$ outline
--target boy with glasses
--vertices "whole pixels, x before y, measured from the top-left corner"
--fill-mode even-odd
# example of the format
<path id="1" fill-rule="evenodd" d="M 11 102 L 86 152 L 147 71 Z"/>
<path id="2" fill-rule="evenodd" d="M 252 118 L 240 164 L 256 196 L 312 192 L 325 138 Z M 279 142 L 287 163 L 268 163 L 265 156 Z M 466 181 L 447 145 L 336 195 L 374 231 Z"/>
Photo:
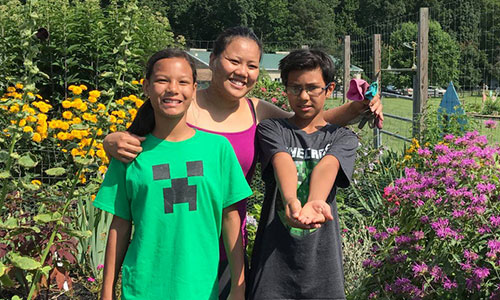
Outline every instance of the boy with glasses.
<path id="1" fill-rule="evenodd" d="M 334 89 L 334 68 L 332 60 L 326 53 L 316 50 L 303 49 L 294 51 L 280 61 L 281 78 L 285 86 L 289 103 L 295 115 L 288 119 L 270 119 L 262 121 L 258 127 L 257 132 L 262 168 L 263 179 L 266 184 L 265 196 L 252 257 L 250 275 L 248 279 L 247 288 L 250 299 L 345 299 L 340 231 L 335 197 L 336 187 L 347 187 L 352 174 L 358 140 L 356 135 L 348 129 L 327 123 L 323 117 L 325 99 L 329 97 Z"/>

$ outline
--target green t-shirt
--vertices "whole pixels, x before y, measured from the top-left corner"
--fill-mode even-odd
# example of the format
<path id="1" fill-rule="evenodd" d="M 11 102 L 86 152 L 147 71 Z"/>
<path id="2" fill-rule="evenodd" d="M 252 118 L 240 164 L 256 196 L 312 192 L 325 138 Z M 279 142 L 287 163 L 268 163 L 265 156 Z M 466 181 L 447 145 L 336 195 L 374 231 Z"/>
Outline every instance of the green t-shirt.
<path id="1" fill-rule="evenodd" d="M 230 144 L 225 137 L 199 131 L 191 138 L 180 142 L 169 142 L 149 135 L 142 144 L 143 150 L 133 162 L 126 164 L 112 160 L 102 185 L 94 202 L 95 206 L 124 219 L 131 220 L 134 225 L 134 233 L 122 266 L 122 298 L 126 300 L 133 299 L 217 299 L 218 295 L 217 273 L 219 258 L 219 238 L 221 231 L 222 209 L 247 197 L 252 193 Z"/>

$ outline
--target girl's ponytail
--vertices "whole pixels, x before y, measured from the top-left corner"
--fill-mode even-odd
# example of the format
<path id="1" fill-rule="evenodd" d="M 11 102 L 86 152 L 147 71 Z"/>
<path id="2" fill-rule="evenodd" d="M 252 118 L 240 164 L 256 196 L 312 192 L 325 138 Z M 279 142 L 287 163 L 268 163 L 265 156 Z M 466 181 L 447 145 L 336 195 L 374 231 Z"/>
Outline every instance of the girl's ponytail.
<path id="1" fill-rule="evenodd" d="M 154 111 L 150 99 L 147 99 L 139 109 L 137 113 L 135 118 L 130 126 L 127 131 L 136 135 L 144 136 L 152 132 L 155 126 L 155 120 Z"/>

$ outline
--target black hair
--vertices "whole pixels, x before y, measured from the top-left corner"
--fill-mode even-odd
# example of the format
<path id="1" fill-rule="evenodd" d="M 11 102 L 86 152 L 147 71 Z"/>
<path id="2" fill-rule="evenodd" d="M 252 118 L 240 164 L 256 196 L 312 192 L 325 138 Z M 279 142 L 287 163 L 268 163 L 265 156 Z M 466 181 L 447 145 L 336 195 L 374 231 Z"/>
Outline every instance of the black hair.
<path id="1" fill-rule="evenodd" d="M 127 130 L 129 132 L 140 136 L 144 136 L 152 132 L 155 126 L 154 111 L 150 99 L 147 99 L 139 109 L 134 120 Z M 149 80 L 152 74 L 155 63 L 161 59 L 172 58 L 184 58 L 189 64 L 192 71 L 193 83 L 195 83 L 197 79 L 197 74 L 194 60 L 188 53 L 183 50 L 172 48 L 167 48 L 154 53 L 149 59 L 146 64 L 145 78 Z"/>
<path id="2" fill-rule="evenodd" d="M 212 54 L 217 57 L 224 51 L 229 43 L 234 39 L 239 37 L 251 39 L 258 45 L 260 54 L 260 59 L 262 56 L 263 48 L 260 40 L 250 28 L 241 26 L 234 27 L 228 28 L 218 35 L 213 47 Z"/>
<path id="3" fill-rule="evenodd" d="M 281 79 L 284 85 L 287 86 L 289 73 L 298 70 L 313 70 L 319 67 L 322 72 L 322 77 L 326 84 L 330 83 L 334 81 L 334 63 L 328 54 L 321 50 L 313 49 L 299 49 L 291 52 L 279 61 L 279 69 L 281 72 Z"/>

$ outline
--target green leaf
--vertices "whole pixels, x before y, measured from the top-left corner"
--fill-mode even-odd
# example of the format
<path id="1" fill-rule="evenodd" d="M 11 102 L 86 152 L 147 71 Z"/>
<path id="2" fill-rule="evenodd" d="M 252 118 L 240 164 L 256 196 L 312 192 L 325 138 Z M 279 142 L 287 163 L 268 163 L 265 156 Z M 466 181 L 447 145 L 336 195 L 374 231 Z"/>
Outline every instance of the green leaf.
<path id="1" fill-rule="evenodd" d="M 16 160 L 20 158 L 20 155 L 18 153 L 14 152 L 10 154 L 10 156 L 15 159 L 16 159 Z"/>
<path id="2" fill-rule="evenodd" d="M 0 161 L 5 161 L 7 160 L 9 156 L 9 152 L 4 150 L 0 150 Z M 3 141 L 1 140 L 0 140 L 1 143 Z"/>
<path id="3" fill-rule="evenodd" d="M 1 172 L 0 173 L 0 179 L 6 179 L 11 177 L 11 175 L 9 171 L 3 171 Z"/>
<path id="4" fill-rule="evenodd" d="M 5 229 L 14 229 L 18 227 L 18 219 L 16 218 L 10 217 L 12 218 L 8 218 L 5 222 L 0 221 L 0 228 Z"/>
<path id="5" fill-rule="evenodd" d="M 34 220 L 39 223 L 47 223 L 60 220 L 62 216 L 61 215 L 59 212 L 55 212 L 51 214 L 46 213 L 40 214 L 39 214 L 33 217 Z"/>
<path id="6" fill-rule="evenodd" d="M 45 170 L 45 173 L 50 176 L 58 176 L 62 175 L 66 173 L 66 169 L 65 169 L 61 167 L 55 167 L 57 168 L 52 168 Z"/>
<path id="7" fill-rule="evenodd" d="M 23 182 L 22 184 L 24 188 L 25 188 L 31 191 L 36 191 L 40 189 L 40 186 L 32 183 L 25 183 Z"/>
<path id="8" fill-rule="evenodd" d="M 51 266 L 46 266 L 42 268 L 41 269 L 41 273 L 47 277 L 47 278 L 49 277 L 49 273 L 52 268 Z"/>
<path id="9" fill-rule="evenodd" d="M 12 297 L 11 300 L 20 300 L 22 299 L 18 296 L 16 295 Z"/>
<path id="10" fill-rule="evenodd" d="M 72 236 L 74 236 L 80 238 L 90 238 L 92 236 L 92 232 L 89 230 L 84 231 L 74 230 L 68 230 L 67 233 Z"/>
<path id="11" fill-rule="evenodd" d="M 104 72 L 99 75 L 102 77 L 109 77 L 113 76 L 113 72 Z"/>
<path id="12" fill-rule="evenodd" d="M 0 277 L 2 277 L 5 273 L 7 268 L 6 267 L 1 261 L 0 264 Z"/>
<path id="13" fill-rule="evenodd" d="M 26 168 L 31 168 L 35 167 L 38 163 L 39 162 L 34 161 L 30 155 L 28 154 L 26 154 L 19 158 L 18 163 L 22 166 Z"/>
<path id="14" fill-rule="evenodd" d="M 93 161 L 93 159 L 91 158 L 75 157 L 74 160 L 77 164 L 84 165 L 88 165 L 92 163 Z"/>
<path id="15" fill-rule="evenodd" d="M 81 123 L 79 124 L 75 124 L 71 125 L 71 128 L 77 130 L 85 130 L 89 128 L 89 126 L 85 124 L 81 124 Z"/>
<path id="16" fill-rule="evenodd" d="M 30 257 L 22 256 L 16 253 L 9 253 L 8 256 L 14 266 L 24 270 L 35 270 L 41 267 L 41 263 L 37 261 Z"/>

